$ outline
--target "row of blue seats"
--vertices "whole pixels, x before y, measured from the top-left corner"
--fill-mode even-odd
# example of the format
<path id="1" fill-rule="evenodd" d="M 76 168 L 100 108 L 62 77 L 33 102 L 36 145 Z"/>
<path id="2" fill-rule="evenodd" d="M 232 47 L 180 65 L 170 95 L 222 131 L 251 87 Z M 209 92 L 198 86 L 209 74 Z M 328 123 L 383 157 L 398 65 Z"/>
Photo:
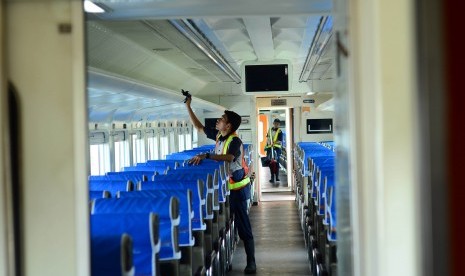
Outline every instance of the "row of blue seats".
<path id="1" fill-rule="evenodd" d="M 192 187 L 173 185 L 161 187 L 157 185 L 152 191 L 117 192 L 119 199 L 97 199 L 92 202 L 91 215 L 92 236 L 99 235 L 98 229 L 103 230 L 104 235 L 118 230 L 127 232 L 134 238 L 134 261 L 136 269 L 136 275 L 151 275 L 156 274 L 158 261 L 154 259 L 168 260 L 168 268 L 163 270 L 175 275 L 177 270 L 169 267 L 178 267 L 169 262 L 180 260 L 178 246 L 193 246 L 192 231 L 204 229 L 203 221 L 201 212 L 194 212 L 191 210 L 192 206 L 199 206 L 200 200 L 200 194 L 197 190 L 197 197 L 193 197 Z M 158 224 L 159 230 L 151 223 L 147 226 L 149 211 L 162 218 Z M 152 235 L 147 235 L 151 233 L 160 232 L 160 242 Z M 137 217 L 132 215 L 126 216 L 125 212 L 132 213 L 144 213 Z M 127 199 L 141 196 L 142 200 Z M 175 213 L 180 207 L 180 217 Z M 179 199 L 180 206 L 171 202 L 177 202 Z M 193 204 L 195 198 L 197 198 L 197 204 Z M 151 249 L 153 250 L 140 250 L 140 248 Z M 194 213 L 198 215 L 194 221 Z M 141 228 L 147 232 L 140 232 Z M 94 267 L 98 270 L 98 263 Z M 101 214 L 112 214 L 111 216 Z M 102 274 L 92 273 L 98 275 Z"/>
<path id="2" fill-rule="evenodd" d="M 90 220 L 91 230 L 91 242 L 96 238 L 108 235 L 112 236 L 117 235 L 127 234 L 131 236 L 133 240 L 133 256 L 135 271 L 135 275 L 160 275 L 159 259 L 180 259 L 180 253 L 176 239 L 173 235 L 180 222 L 179 213 L 176 213 L 176 199 L 170 197 L 165 200 L 149 201 L 158 203 L 162 206 L 151 206 L 146 202 L 148 198 L 140 200 L 129 200 L 103 199 L 93 201 Z M 110 275 L 107 270 L 110 265 L 106 259 L 92 259 L 92 275 Z M 119 267 L 117 262 L 111 272 L 116 274 Z M 98 254 L 99 249 L 94 249 L 98 252 L 93 252 L 92 255 Z M 163 212 L 163 210 L 171 210 L 167 212 Z M 138 208 L 140 203 L 142 208 Z"/>
<path id="3" fill-rule="evenodd" d="M 310 262 L 313 275 L 335 275 L 337 266 L 336 249 L 336 231 L 335 176 L 335 161 L 334 144 L 331 142 L 318 143 L 308 142 L 297 143 L 296 152 L 295 165 L 298 169 L 296 175 L 298 200 L 302 227 L 304 231 L 305 240 L 308 250 L 308 255 Z"/>
<path id="4" fill-rule="evenodd" d="M 212 152 L 214 149 L 214 145 L 205 145 L 200 147 L 194 148 L 190 150 L 186 150 L 181 152 L 169 154 L 166 157 L 167 160 L 177 160 L 181 159 L 182 160 L 188 160 L 194 156 L 198 154 L 208 152 Z"/>
<path id="5" fill-rule="evenodd" d="M 200 153 L 211 152 L 214 150 L 215 145 L 203 145 L 205 146 L 198 147 L 194 149 L 188 150 L 182 152 L 176 153 L 171 154 L 166 157 L 167 160 L 187 160 L 191 158 L 195 155 Z M 245 154 L 244 158 L 248 161 L 253 159 L 252 157 L 253 151 L 251 150 L 252 146 L 251 144 L 243 144 Z"/>
<path id="6" fill-rule="evenodd" d="M 199 230 L 205 229 L 205 225 L 202 224 L 202 216 L 201 218 L 202 213 L 198 211 L 197 212 L 193 212 L 197 214 L 198 215 L 194 217 L 196 218 L 195 220 L 193 216 L 192 218 L 192 223 L 190 227 L 187 223 L 188 226 L 185 231 L 182 232 L 186 233 L 190 233 L 190 228 L 191 226 L 193 231 L 194 230 L 200 229 Z M 118 194 L 120 197 L 124 197 L 130 195 L 130 194 L 134 196 L 141 196 L 140 194 L 148 191 L 142 191 L 140 192 L 121 192 Z M 165 258 L 171 259 L 169 258 L 173 258 L 176 256 L 170 256 L 170 255 L 164 258 L 167 259 Z M 198 206 L 199 211 L 200 207 L 198 203 L 194 206 Z M 123 202 L 123 200 L 118 200 L 118 202 Z M 181 235 L 178 239 L 182 240 Z M 173 186 L 171 185 L 170 189 L 173 189 Z M 140 267 L 137 271 L 141 271 Z M 168 231 L 168 233 L 172 232 L 173 231 Z M 170 191 L 170 194 L 174 192 Z M 163 228 L 166 229 L 168 228 Z"/>
<path id="7" fill-rule="evenodd" d="M 136 185 L 133 184 L 131 180 L 89 180 L 89 190 L 91 191 L 90 198 L 101 197 L 103 189 L 107 191 L 115 197 L 118 191 L 123 191 L 142 190 L 147 189 L 151 182 L 159 183 L 164 182 L 171 182 L 175 181 L 174 185 L 182 183 L 191 183 L 196 184 L 197 179 L 202 179 L 206 186 L 204 190 L 204 197 L 208 198 L 210 193 L 212 195 L 212 199 L 207 202 L 209 209 L 211 204 L 214 211 L 215 210 L 219 210 L 220 203 L 224 203 L 226 201 L 227 189 L 226 177 L 224 173 L 218 174 L 218 161 L 206 160 L 201 167 L 180 167 L 175 170 L 171 170 L 169 174 L 165 175 L 153 175 L 151 181 L 138 181 Z M 134 182 L 138 179 L 144 178 L 145 171 L 137 172 L 132 170 L 131 175 L 136 176 Z M 212 180 L 207 179 L 212 175 Z M 209 183 L 212 183 L 210 188 Z M 211 217 L 211 214 L 206 215 Z"/>
<path id="8" fill-rule="evenodd" d="M 304 176 L 308 177 L 308 197 L 314 199 L 315 203 L 321 207 L 320 215 L 330 216 L 331 214 L 329 207 L 335 207 L 331 205 L 331 192 L 334 188 L 334 177 L 335 155 L 333 150 L 319 143 L 301 143 L 298 144 L 305 156 L 308 156 L 306 162 L 308 169 L 308 173 Z M 323 209 L 329 210 L 324 214 Z M 325 218 L 329 221 L 329 217 Z M 323 142 L 326 143 L 333 143 L 331 142 Z"/>
<path id="9" fill-rule="evenodd" d="M 193 166 L 178 167 L 172 170 L 167 170 L 164 175 L 156 174 L 156 171 L 149 171 L 148 169 L 138 165 L 133 167 L 129 171 L 107 173 L 105 176 L 95 176 L 89 177 L 89 187 L 90 191 L 101 191 L 106 189 L 113 197 L 117 191 L 129 191 L 141 189 L 140 186 L 143 182 L 150 181 L 162 181 L 166 179 L 175 179 L 180 181 L 192 177 L 194 173 L 206 183 L 207 183 L 208 173 L 215 177 L 213 184 L 214 186 L 215 200 L 217 197 L 220 202 L 224 202 L 227 191 L 226 188 L 226 176 L 218 177 L 215 176 L 215 171 L 220 167 L 216 161 L 208 160 L 204 160 L 202 168 L 196 170 Z M 97 194 L 93 193 L 94 197 Z M 218 204 L 214 206 L 217 208 Z M 209 166 L 204 166 L 209 164 Z"/>
<path id="10" fill-rule="evenodd" d="M 318 143 L 310 142 L 298 142 L 296 146 L 295 158 L 299 164 L 300 173 L 304 175 L 304 176 L 308 176 L 309 172 L 309 165 L 308 161 L 309 157 L 314 158 L 320 156 L 325 156 L 328 154 L 334 156 L 334 148 L 330 149 L 327 148 Z M 318 146 L 314 147 L 316 143 Z"/>
<path id="11" fill-rule="evenodd" d="M 185 208 L 181 208 L 181 220 L 185 222 L 176 226 L 176 220 L 170 222 L 173 226 L 167 227 L 169 222 L 164 220 L 168 219 L 164 216 L 159 222 L 160 230 L 160 241 L 161 245 L 157 247 L 153 242 L 148 246 L 152 248 L 151 254 L 154 256 L 160 256 L 160 260 L 171 260 L 176 259 L 175 250 L 173 248 L 173 242 L 169 242 L 168 236 L 164 231 L 169 229 L 171 233 L 176 232 L 176 227 L 180 228 L 178 235 L 179 243 L 181 247 L 192 247 L 192 235 L 187 234 L 192 231 L 210 232 L 203 230 L 209 230 L 215 232 L 204 225 L 203 218 L 208 221 L 218 220 L 220 210 L 223 216 L 223 226 L 227 220 L 225 214 L 229 212 L 226 207 L 227 196 L 226 183 L 226 175 L 219 176 L 219 170 L 216 170 L 216 176 L 214 181 L 211 175 L 214 164 L 209 162 L 204 162 L 202 167 L 177 168 L 166 175 L 154 175 L 152 181 L 143 181 L 145 177 L 136 177 L 128 182 L 122 181 L 118 182 L 113 180 L 108 180 L 106 190 L 112 190 L 112 194 L 116 195 L 120 199 L 99 199 L 93 202 L 93 215 L 92 224 L 99 225 L 94 220 L 102 219 L 97 216 L 100 209 L 95 207 L 101 204 L 111 204 L 108 202 L 115 202 L 113 204 L 119 204 L 127 207 L 127 201 L 126 197 L 151 197 L 152 202 L 155 195 L 153 189 L 160 189 L 162 184 L 166 189 L 176 187 L 178 190 L 182 185 L 185 189 L 189 185 L 189 191 L 194 191 L 191 203 L 181 204 Z M 147 264 L 148 255 L 143 255 L 146 257 L 135 256 L 135 267 L 136 275 L 145 275 L 140 273 L 145 273 L 149 270 Z M 99 193 L 103 195 L 104 191 L 94 191 L 103 187 L 98 186 L 103 185 L 104 179 L 97 180 L 90 178 L 89 182 L 91 186 L 90 190 Z M 197 178 L 204 178 L 207 173 L 212 180 L 210 180 L 211 186 L 197 185 Z M 232 243 L 233 240 L 230 236 L 229 239 L 218 240 L 216 243 L 221 243 L 224 248 L 226 244 L 229 247 L 235 247 Z M 151 270 L 151 274 L 147 275 L 153 275 L 157 273 L 157 269 L 154 265 L 154 258 L 148 258 L 152 261 Z M 231 252 L 226 252 L 223 249 L 223 259 L 230 258 Z M 203 264 L 212 263 L 214 257 L 203 260 Z M 168 193 L 165 189 L 165 196 L 167 199 L 169 194 L 175 194 L 174 189 Z M 186 211 L 186 205 L 191 205 L 192 211 Z M 191 272 L 197 269 L 196 264 L 192 264 Z M 202 174 L 194 172 L 200 168 L 203 171 Z M 224 189 L 214 194 L 213 190 L 218 191 L 220 186 Z M 208 196 L 210 197 L 211 206 L 208 208 Z M 195 244 L 202 239 L 199 235 L 196 240 Z M 222 229 L 221 236 L 225 237 L 224 233 L 226 229 Z M 192 253 L 186 250 L 187 254 L 180 255 L 192 255 Z M 225 260 L 222 265 L 223 267 L 228 264 Z M 171 255 L 165 255 L 166 251 L 172 253 Z M 212 253 L 214 255 L 219 253 L 218 248 L 217 251 Z M 220 236 L 220 232 L 217 231 L 216 237 Z M 137 235 L 137 241 L 139 245 L 140 239 Z M 132 180 L 138 183 L 135 186 L 132 182 Z M 223 208 L 220 209 L 220 203 L 223 203 Z M 171 241 L 175 239 L 176 235 L 172 236 Z M 189 175 L 194 181 L 188 180 Z M 133 174 L 126 174 L 122 172 L 123 175 L 135 175 Z M 121 208 L 112 208 L 116 210 L 121 210 Z M 216 221 L 217 225 L 216 228 L 219 228 L 218 221 Z M 176 270 L 171 270 L 170 275 Z M 155 194 L 160 195 L 159 190 Z M 208 252 L 201 254 L 206 256 Z M 147 265 L 141 266 L 141 262 Z M 130 190 L 141 190 L 135 191 L 130 192 Z M 154 208 L 149 211 L 156 211 Z M 202 250 L 204 246 L 202 242 L 202 249 L 197 250 Z M 109 222 L 104 224 L 111 225 Z M 228 229 L 231 230 L 231 224 Z M 163 244 L 172 246 L 163 246 Z M 225 269 L 216 269 L 220 271 Z M 159 247 L 159 251 L 155 251 Z M 134 248 L 134 252 L 138 251 Z M 214 216 L 214 211 L 217 216 Z M 143 209 L 146 211 L 149 209 Z M 192 213 L 191 215 L 185 215 Z M 213 233 L 209 233 L 211 236 Z M 230 218 L 228 221 L 231 222 Z M 191 224 L 189 225 L 189 220 Z"/>

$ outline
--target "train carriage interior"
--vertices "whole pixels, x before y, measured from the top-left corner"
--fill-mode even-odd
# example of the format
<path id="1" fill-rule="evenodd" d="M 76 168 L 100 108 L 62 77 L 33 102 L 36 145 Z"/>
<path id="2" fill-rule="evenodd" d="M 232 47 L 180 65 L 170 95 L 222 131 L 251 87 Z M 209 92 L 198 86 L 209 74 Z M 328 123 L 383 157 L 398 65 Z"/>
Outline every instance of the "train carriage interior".
<path id="1" fill-rule="evenodd" d="M 0 275 L 125 275 L 297 275 L 330 276 L 341 275 L 464 275 L 460 261 L 464 244 L 459 231 L 465 228 L 458 220 L 464 190 L 456 176 L 464 154 L 452 154 L 452 146 L 464 136 L 451 127 L 464 112 L 456 104 L 464 97 L 451 92 L 456 82 L 455 65 L 446 53 L 458 53 L 441 27 L 456 30 L 443 14 L 450 0 L 439 9 L 433 0 L 354 1 L 332 0 L 189 0 L 73 0 L 13 1 L 0 1 L 2 80 L 0 121 L 5 134 L 0 137 L 0 190 L 0 225 Z M 243 141 L 239 148 L 245 175 L 236 181 L 231 170 L 235 160 L 209 158 L 225 152 L 232 139 L 209 139 L 197 124 L 211 130 L 224 122 L 227 109 L 240 115 L 240 125 L 232 135 Z M 235 200 L 239 190 L 246 191 L 246 208 L 253 233 L 252 244 L 242 238 L 246 230 Z"/>
<path id="2" fill-rule="evenodd" d="M 294 206 L 281 202 L 295 211 L 294 221 L 285 224 L 301 224 L 300 239 L 281 241 L 296 246 L 286 251 L 288 255 L 300 256 L 304 261 L 294 267 L 294 273 L 305 275 L 316 272 L 318 265 L 312 251 L 317 249 L 308 245 L 310 237 L 325 236 L 324 227 L 308 236 L 309 222 L 304 223 L 304 205 L 307 209 L 310 201 L 303 203 L 303 186 L 308 185 L 302 173 L 288 173 L 302 168 L 303 159 L 295 160 L 300 145 L 294 139 L 300 136 L 299 141 L 333 141 L 333 131 L 308 133 L 294 130 L 292 134 L 290 126 L 295 123 L 306 124 L 308 119 L 327 119 L 332 121 L 334 117 L 333 92 L 335 68 L 330 1 L 322 1 L 318 4 L 293 7 L 297 14 L 250 15 L 209 14 L 198 9 L 199 14 L 176 17 L 164 14 L 156 3 L 103 3 L 104 13 L 86 13 L 86 45 L 91 173 L 90 188 L 100 199 L 105 180 L 111 185 L 120 183 L 111 174 L 116 173 L 123 174 L 133 182 L 138 182 L 138 178 L 131 178 L 136 172 L 143 173 L 151 180 L 154 160 L 177 159 L 181 167 L 186 166 L 186 160 L 215 142 L 209 141 L 192 126 L 185 107 L 183 91 L 188 90 L 193 97 L 192 105 L 197 115 L 207 127 L 215 127 L 216 119 L 227 109 L 233 110 L 242 116 L 243 121 L 237 133 L 248 149 L 247 160 L 255 174 L 251 198 L 252 209 L 264 209 L 275 200 L 284 199 L 295 202 Z M 226 242 L 225 249 L 217 248 L 219 269 L 213 266 L 194 264 L 181 260 L 178 269 L 173 272 L 161 261 L 161 273 L 189 274 L 204 273 L 197 269 L 202 266 L 208 273 L 223 275 L 228 272 L 232 275 L 241 271 L 243 264 L 232 266 L 232 256 L 236 255 L 236 262 L 243 261 L 242 249 L 235 251 L 236 242 Z M 275 119 L 281 120 L 279 127 L 283 133 L 282 154 L 276 158 L 277 172 L 271 175 L 271 169 L 258 161 L 268 156 L 265 150 L 267 135 Z M 261 272 L 266 273 L 276 269 L 259 250 L 257 256 Z M 214 229 L 226 232 L 223 240 L 231 240 L 231 223 L 229 218 L 220 218 L 224 221 Z M 174 167 L 161 165 L 156 173 L 164 174 L 176 174 Z M 181 7 L 166 3 L 174 14 L 182 14 Z M 331 246 L 327 238 L 321 238 L 320 249 Z M 335 276 L 336 259 L 327 257 L 327 265 L 332 265 Z M 112 185 L 110 193 L 110 197 L 116 197 L 117 189 Z M 256 245 L 265 249 L 275 242 Z M 203 254 L 209 254 L 212 249 L 208 245 Z M 261 219 L 276 220 L 273 216 L 268 215 Z M 320 267 L 322 276 L 329 269 Z M 139 263 L 135 268 L 137 274 Z"/>

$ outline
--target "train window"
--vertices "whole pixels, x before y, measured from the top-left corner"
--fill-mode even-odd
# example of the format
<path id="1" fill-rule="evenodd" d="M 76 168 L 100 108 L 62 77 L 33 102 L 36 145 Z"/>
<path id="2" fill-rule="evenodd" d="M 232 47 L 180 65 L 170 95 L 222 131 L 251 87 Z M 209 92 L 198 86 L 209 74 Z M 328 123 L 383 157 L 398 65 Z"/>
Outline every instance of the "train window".
<path id="1" fill-rule="evenodd" d="M 176 132 L 173 128 L 169 133 L 169 153 L 173 153 L 176 152 L 176 146 L 177 144 L 175 138 L 176 140 Z"/>
<path id="2" fill-rule="evenodd" d="M 192 140 L 192 147 L 197 147 L 198 145 L 198 132 L 196 128 L 193 128 L 192 137 L 193 135 L 191 142 Z"/>
<path id="3" fill-rule="evenodd" d="M 144 139 L 141 131 L 137 131 L 137 133 L 131 134 L 132 147 L 133 161 L 133 166 L 137 163 L 141 163 L 146 161 L 145 146 L 145 141 Z"/>
<path id="4" fill-rule="evenodd" d="M 185 150 L 185 137 L 184 133 L 180 133 L 179 135 L 178 133 L 178 144 L 179 146 L 178 151 L 180 152 Z"/>
<path id="5" fill-rule="evenodd" d="M 186 133 L 185 136 L 185 146 L 186 150 L 188 150 L 192 149 L 192 137 L 191 133 Z"/>
<path id="6" fill-rule="evenodd" d="M 93 145 L 90 146 L 90 159 L 91 171 L 91 175 L 103 175 L 107 172 L 110 171 L 110 160 L 109 145 L 110 144 L 106 143 L 105 144 L 101 144 Z"/>
<path id="7" fill-rule="evenodd" d="M 125 166 L 129 166 L 130 164 L 129 146 L 129 142 L 127 139 L 127 131 L 117 130 L 116 130 L 112 132 L 111 136 L 113 140 L 114 153 L 115 165 L 115 171 L 122 171 Z"/>
<path id="8" fill-rule="evenodd" d="M 128 141 L 118 141 L 114 143 L 115 159 L 115 171 L 119 171 L 123 170 L 124 167 L 130 165 L 129 154 L 129 145 Z"/>
<path id="9" fill-rule="evenodd" d="M 169 147 L 168 138 L 167 136 L 164 136 L 160 137 L 160 147 L 161 159 L 165 159 L 167 157 L 165 156 L 169 154 Z"/>
<path id="10" fill-rule="evenodd" d="M 151 160 L 155 160 L 159 159 L 158 141 L 158 137 L 157 136 L 147 137 L 148 153 L 148 159 Z"/>

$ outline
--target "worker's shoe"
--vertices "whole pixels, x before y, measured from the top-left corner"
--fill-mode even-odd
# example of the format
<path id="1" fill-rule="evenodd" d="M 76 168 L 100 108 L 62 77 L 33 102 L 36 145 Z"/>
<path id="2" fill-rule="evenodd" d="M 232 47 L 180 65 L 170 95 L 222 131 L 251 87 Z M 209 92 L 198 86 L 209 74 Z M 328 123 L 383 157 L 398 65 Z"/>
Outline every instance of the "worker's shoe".
<path id="1" fill-rule="evenodd" d="M 255 262 L 250 262 L 252 263 L 248 263 L 244 270 L 244 274 L 256 274 L 256 266 Z"/>
<path id="2" fill-rule="evenodd" d="M 271 179 L 268 181 L 271 183 L 275 183 L 275 179 L 274 181 L 275 178 L 275 175 L 273 174 L 271 174 Z"/>
<path id="3" fill-rule="evenodd" d="M 256 274 L 255 252 L 254 242 L 253 238 L 252 240 L 244 241 L 244 245 L 247 257 L 247 265 L 245 269 L 244 270 L 244 274 Z"/>

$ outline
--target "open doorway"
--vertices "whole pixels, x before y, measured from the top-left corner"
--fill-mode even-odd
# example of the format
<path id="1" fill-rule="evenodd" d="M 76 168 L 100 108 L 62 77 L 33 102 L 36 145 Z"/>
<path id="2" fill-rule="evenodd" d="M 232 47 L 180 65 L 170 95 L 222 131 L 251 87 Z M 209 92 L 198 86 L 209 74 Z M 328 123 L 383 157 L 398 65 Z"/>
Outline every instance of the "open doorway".
<path id="1" fill-rule="evenodd" d="M 259 148 L 258 152 L 261 160 L 263 161 L 267 160 L 269 162 L 260 162 L 258 177 L 260 188 L 260 193 L 291 191 L 291 178 L 290 169 L 288 165 L 289 155 L 291 148 L 291 139 L 289 108 L 261 108 L 257 119 L 258 139 L 257 144 Z M 279 149 L 272 151 L 269 145 L 272 140 L 277 140 L 278 135 L 281 141 Z M 267 137 L 271 131 L 272 135 Z M 270 160 L 275 160 L 270 162 Z"/>

